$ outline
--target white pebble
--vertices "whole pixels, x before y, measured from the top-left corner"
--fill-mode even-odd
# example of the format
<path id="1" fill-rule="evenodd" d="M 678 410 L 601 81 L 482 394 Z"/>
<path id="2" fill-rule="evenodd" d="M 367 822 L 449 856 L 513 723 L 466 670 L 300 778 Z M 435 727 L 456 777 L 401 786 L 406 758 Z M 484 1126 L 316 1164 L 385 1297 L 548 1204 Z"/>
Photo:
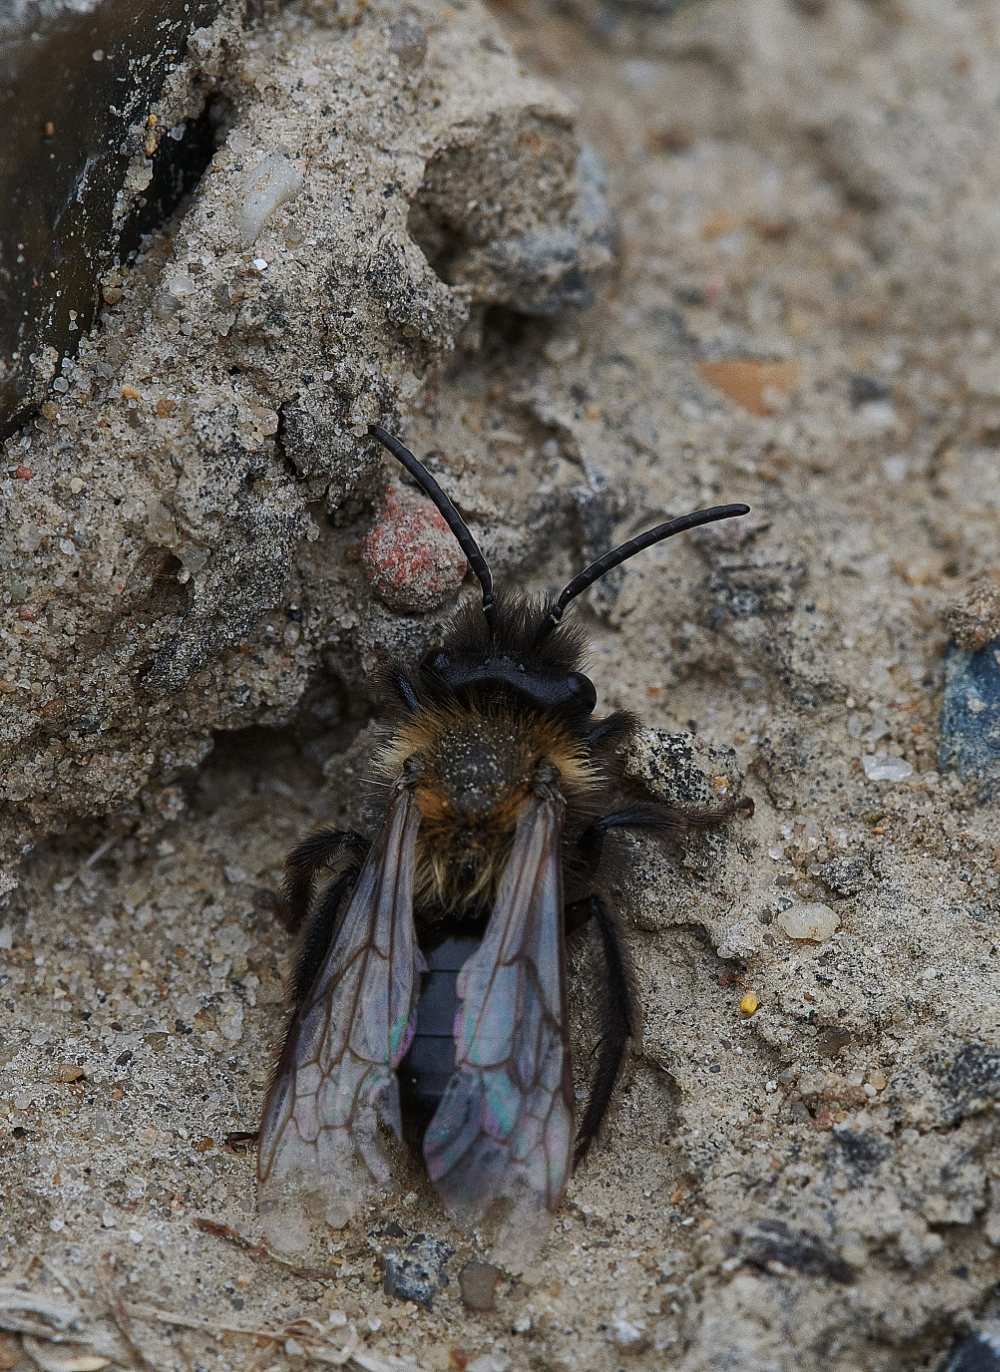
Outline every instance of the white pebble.
<path id="1" fill-rule="evenodd" d="M 795 905 L 777 915 L 776 923 L 789 938 L 822 943 L 828 941 L 836 931 L 840 922 L 836 913 L 827 905 L 820 903 Z"/>
<path id="2" fill-rule="evenodd" d="M 613 1320 L 614 1338 L 619 1347 L 626 1348 L 639 1342 L 642 1337 L 644 1326 L 640 1323 L 634 1323 L 620 1316 L 615 1316 Z"/>
<path id="3" fill-rule="evenodd" d="M 235 225 L 243 234 L 248 244 L 255 242 L 267 218 L 281 205 L 295 198 L 303 186 L 303 175 L 281 153 L 272 153 L 257 164 L 244 180 L 233 216 Z"/>
<path id="4" fill-rule="evenodd" d="M 880 781 L 901 782 L 913 774 L 914 768 L 912 764 L 902 758 L 887 755 L 881 751 L 873 755 L 865 755 L 862 760 L 865 775 L 869 780 Z"/>

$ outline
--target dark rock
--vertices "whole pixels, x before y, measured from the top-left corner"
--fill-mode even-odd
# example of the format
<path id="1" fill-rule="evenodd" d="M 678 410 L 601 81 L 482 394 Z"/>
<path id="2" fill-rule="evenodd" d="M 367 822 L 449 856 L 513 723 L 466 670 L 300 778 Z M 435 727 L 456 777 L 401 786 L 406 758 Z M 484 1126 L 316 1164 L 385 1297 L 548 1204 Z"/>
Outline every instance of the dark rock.
<path id="1" fill-rule="evenodd" d="M 822 865 L 819 878 L 832 892 L 845 897 L 855 895 L 871 882 L 872 878 L 862 857 L 845 855 L 840 857 L 832 858 Z"/>
<path id="2" fill-rule="evenodd" d="M 941 770 L 956 769 L 963 781 L 978 779 L 995 782 L 1000 775 L 1000 639 L 993 639 L 978 650 L 970 653 L 950 644 L 946 654 L 944 696 L 940 720 L 940 738 L 938 765 Z"/>
<path id="3" fill-rule="evenodd" d="M 781 1268 L 797 1271 L 809 1277 L 826 1277 L 845 1285 L 853 1284 L 857 1278 L 857 1270 L 846 1262 L 819 1237 L 806 1231 L 793 1232 L 782 1221 L 761 1221 L 755 1231 L 742 1235 L 741 1251 L 745 1261 L 766 1271 L 772 1269 L 772 1264 L 779 1264 Z"/>
<path id="4" fill-rule="evenodd" d="M 871 402 L 887 399 L 890 394 L 890 386 L 882 380 L 862 375 L 856 375 L 850 378 L 850 396 L 852 405 L 856 408 Z"/>
<path id="5" fill-rule="evenodd" d="M 384 1294 L 406 1301 L 412 1301 L 430 1310 L 437 1291 L 450 1283 L 445 1268 L 454 1251 L 449 1244 L 419 1234 L 403 1251 L 387 1248 L 382 1256 Z"/>
<path id="6" fill-rule="evenodd" d="M 42 399 L 58 354 L 75 354 L 80 337 L 93 325 L 98 307 L 98 277 L 119 253 L 138 244 L 139 235 L 166 218 L 203 171 L 217 145 L 211 120 L 180 120 L 175 128 L 149 118 L 167 79 L 183 58 L 190 34 L 214 20 L 220 0 L 153 0 L 139 9 L 127 0 L 103 0 L 85 7 L 61 3 L 5 7 L 0 23 L 4 68 L 0 110 L 5 132 L 0 148 L 0 422 L 0 434 L 9 433 Z"/>
<path id="7" fill-rule="evenodd" d="M 1000 1048 L 974 1043 L 968 1045 L 959 1052 L 950 1066 L 945 1082 L 945 1088 L 958 1104 L 963 1116 L 989 1107 L 989 1103 L 1000 1100 Z"/>
<path id="8" fill-rule="evenodd" d="M 1000 1372 L 1000 1321 L 990 1321 L 981 1329 L 962 1338 L 939 1368 L 939 1372 Z"/>
<path id="9" fill-rule="evenodd" d="M 867 1132 L 859 1133 L 846 1130 L 839 1130 L 832 1135 L 832 1140 L 826 1154 L 827 1158 L 830 1162 L 841 1162 L 846 1164 L 859 1174 L 866 1175 L 875 1170 L 889 1155 L 891 1150 L 889 1145 L 872 1133 Z"/>

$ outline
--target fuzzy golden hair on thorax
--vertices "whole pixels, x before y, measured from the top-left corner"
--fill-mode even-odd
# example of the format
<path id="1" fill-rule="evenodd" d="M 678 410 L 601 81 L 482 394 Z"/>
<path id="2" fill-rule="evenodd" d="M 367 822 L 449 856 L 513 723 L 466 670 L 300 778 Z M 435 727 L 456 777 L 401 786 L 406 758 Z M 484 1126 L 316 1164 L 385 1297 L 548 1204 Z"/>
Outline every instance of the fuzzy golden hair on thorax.
<path id="1" fill-rule="evenodd" d="M 508 857 L 520 812 L 532 792 L 539 768 L 546 763 L 558 771 L 557 785 L 570 805 L 601 785 L 600 771 L 581 743 L 555 718 L 507 704 L 491 710 L 472 703 L 423 710 L 400 726 L 379 757 L 379 769 L 389 780 L 399 778 L 406 762 L 414 769 L 415 795 L 422 816 L 418 839 L 415 899 L 418 907 L 439 906 L 442 912 L 454 912 L 460 905 L 476 911 L 494 899 Z"/>

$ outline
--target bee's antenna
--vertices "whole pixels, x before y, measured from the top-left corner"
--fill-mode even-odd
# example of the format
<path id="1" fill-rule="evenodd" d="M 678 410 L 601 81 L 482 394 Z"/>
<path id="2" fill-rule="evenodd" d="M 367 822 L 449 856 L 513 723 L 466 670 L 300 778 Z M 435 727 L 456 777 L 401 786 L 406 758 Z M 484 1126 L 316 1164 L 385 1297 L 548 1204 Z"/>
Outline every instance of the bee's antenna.
<path id="1" fill-rule="evenodd" d="M 565 588 L 542 622 L 534 642 L 541 642 L 561 621 L 567 604 L 609 571 L 643 550 L 663 540 L 690 529 L 721 520 L 744 515 L 750 512 L 750 507 L 744 504 L 730 504 L 691 513 L 674 519 L 650 530 L 606 553 L 574 578 Z"/>
<path id="2" fill-rule="evenodd" d="M 496 636 L 496 610 L 493 595 L 493 578 L 489 565 L 463 519 L 447 495 L 419 460 L 393 436 L 376 424 L 369 424 L 368 430 L 406 469 L 436 506 L 458 542 L 483 590 L 482 609 L 492 639 Z"/>

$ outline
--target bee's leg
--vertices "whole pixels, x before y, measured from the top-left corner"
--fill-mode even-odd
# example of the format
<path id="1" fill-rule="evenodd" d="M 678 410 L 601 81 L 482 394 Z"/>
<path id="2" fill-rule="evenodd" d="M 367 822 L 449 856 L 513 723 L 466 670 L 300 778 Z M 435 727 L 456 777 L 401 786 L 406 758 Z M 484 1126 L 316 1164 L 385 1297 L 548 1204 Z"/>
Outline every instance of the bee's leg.
<path id="1" fill-rule="evenodd" d="M 641 722 L 637 716 L 627 711 L 616 711 L 597 721 L 586 736 L 588 747 L 592 749 L 612 749 L 615 745 L 623 743 L 634 735 L 641 726 Z"/>
<path id="2" fill-rule="evenodd" d="M 749 818 L 753 813 L 753 802 L 748 797 L 713 810 L 705 809 L 680 810 L 660 803 L 638 803 L 597 820 L 582 832 L 577 841 L 578 850 L 587 870 L 594 873 L 600 864 L 605 836 L 609 830 L 617 828 L 650 831 L 664 837 L 677 839 L 695 830 L 717 827 L 738 815 Z"/>
<path id="3" fill-rule="evenodd" d="M 400 665 L 393 660 L 385 650 L 379 649 L 375 652 L 378 679 L 384 691 L 397 705 L 401 706 L 410 714 L 415 714 L 420 708 L 419 698 L 412 681 Z"/>
<path id="4" fill-rule="evenodd" d="M 596 1136 L 613 1094 L 628 1038 L 634 1035 L 636 1026 L 634 991 L 628 960 L 616 919 L 601 896 L 595 894 L 566 906 L 565 914 L 567 928 L 575 929 L 591 918 L 596 920 L 602 942 L 607 982 L 602 1040 L 597 1068 L 590 1096 L 577 1137 L 574 1165 L 578 1165 L 584 1158 Z"/>
<path id="5" fill-rule="evenodd" d="M 361 866 L 353 865 L 340 875 L 326 890 L 304 926 L 296 952 L 292 973 L 290 993 L 291 1005 L 299 1006 L 314 983 L 328 953 L 337 930 L 343 902 L 357 880 Z"/>
<path id="6" fill-rule="evenodd" d="M 311 908 L 316 874 L 334 858 L 346 849 L 353 865 L 359 865 L 368 852 L 370 841 L 356 832 L 324 829 L 309 836 L 292 851 L 286 860 L 283 888 L 284 924 L 289 933 L 296 933 L 303 924 Z"/>

